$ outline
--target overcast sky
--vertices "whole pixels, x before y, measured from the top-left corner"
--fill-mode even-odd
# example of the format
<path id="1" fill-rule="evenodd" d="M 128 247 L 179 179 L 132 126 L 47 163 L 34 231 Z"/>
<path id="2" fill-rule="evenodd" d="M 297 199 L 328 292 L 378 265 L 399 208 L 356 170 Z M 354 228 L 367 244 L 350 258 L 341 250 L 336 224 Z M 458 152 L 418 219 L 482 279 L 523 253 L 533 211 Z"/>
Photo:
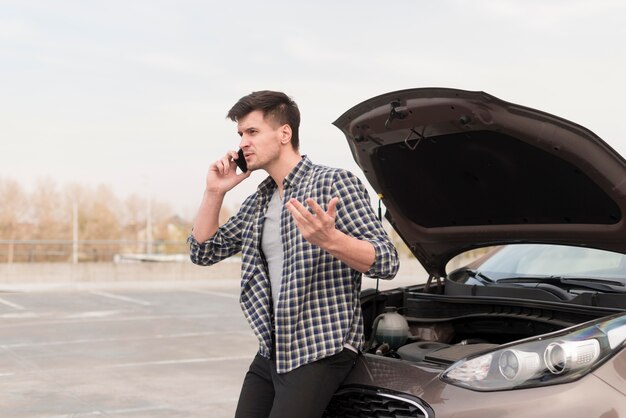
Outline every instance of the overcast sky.
<path id="1" fill-rule="evenodd" d="M 135 192 L 167 202 L 183 216 L 193 216 L 202 195 L 205 174 L 209 164 L 239 144 L 234 124 L 224 118 L 227 111 L 241 96 L 262 89 L 283 90 L 297 101 L 302 112 L 301 150 L 315 162 L 347 168 L 359 174 L 342 133 L 330 124 L 348 108 L 370 97 L 395 90 L 417 87 L 447 87 L 484 91 L 499 98 L 556 114 L 591 129 L 621 153 L 626 155 L 626 124 L 622 113 L 626 91 L 626 2 L 615 0 L 423 1 L 419 0 L 369 1 L 176 1 L 0 0 L 0 178 L 14 178 L 29 188 L 40 178 L 51 177 L 60 185 L 72 182 L 109 185 L 121 198 Z M 231 206 L 239 202 L 265 177 L 257 172 L 225 201 Z"/>

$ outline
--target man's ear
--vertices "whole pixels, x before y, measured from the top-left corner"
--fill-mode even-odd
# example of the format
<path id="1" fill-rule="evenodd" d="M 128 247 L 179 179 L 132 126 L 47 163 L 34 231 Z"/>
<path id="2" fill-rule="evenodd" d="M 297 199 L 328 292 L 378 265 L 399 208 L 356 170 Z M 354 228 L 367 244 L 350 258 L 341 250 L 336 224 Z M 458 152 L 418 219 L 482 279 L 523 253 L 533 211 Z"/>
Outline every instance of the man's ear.
<path id="1" fill-rule="evenodd" d="M 285 124 L 283 125 L 282 125 L 280 129 L 281 139 L 281 143 L 285 145 L 286 144 L 288 144 L 291 140 L 292 134 L 292 130 L 290 126 L 291 125 Z"/>

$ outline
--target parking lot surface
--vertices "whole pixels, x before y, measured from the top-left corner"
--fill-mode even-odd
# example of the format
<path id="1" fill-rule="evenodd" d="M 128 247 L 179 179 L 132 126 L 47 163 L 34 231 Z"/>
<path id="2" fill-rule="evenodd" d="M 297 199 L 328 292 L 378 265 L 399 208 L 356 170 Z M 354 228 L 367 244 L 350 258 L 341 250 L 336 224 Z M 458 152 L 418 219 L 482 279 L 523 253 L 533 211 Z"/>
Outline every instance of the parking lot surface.
<path id="1" fill-rule="evenodd" d="M 224 418 L 233 416 L 242 380 L 257 347 L 256 340 L 238 306 L 238 280 L 218 280 L 202 282 L 176 283 L 170 286 L 111 286 L 101 285 L 76 289 L 64 288 L 0 289 L 0 417 L 23 418 L 99 417 L 201 417 Z"/>

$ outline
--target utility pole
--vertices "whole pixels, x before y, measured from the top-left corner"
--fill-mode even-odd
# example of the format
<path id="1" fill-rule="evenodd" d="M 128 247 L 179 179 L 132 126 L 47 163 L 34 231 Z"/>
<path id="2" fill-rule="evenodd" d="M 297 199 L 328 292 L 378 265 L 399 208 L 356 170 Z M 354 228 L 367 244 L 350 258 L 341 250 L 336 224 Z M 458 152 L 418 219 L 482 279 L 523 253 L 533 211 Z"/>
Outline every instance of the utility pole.
<path id="1" fill-rule="evenodd" d="M 152 232 L 152 208 L 151 199 L 149 196 L 147 199 L 147 205 L 146 228 L 146 254 L 152 254 L 152 243 L 153 239 Z"/>
<path id="2" fill-rule="evenodd" d="M 72 216 L 72 263 L 77 265 L 78 261 L 78 205 L 76 201 L 73 201 L 72 208 L 73 215 Z"/>

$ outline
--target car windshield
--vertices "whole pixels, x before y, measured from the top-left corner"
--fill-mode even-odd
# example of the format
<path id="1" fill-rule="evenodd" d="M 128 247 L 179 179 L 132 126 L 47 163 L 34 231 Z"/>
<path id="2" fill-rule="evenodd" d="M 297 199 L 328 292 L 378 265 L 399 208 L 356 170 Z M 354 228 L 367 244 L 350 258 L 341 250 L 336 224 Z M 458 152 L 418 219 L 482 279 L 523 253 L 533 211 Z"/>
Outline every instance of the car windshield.
<path id="1" fill-rule="evenodd" d="M 623 254 L 589 248 L 539 244 L 517 244 L 499 247 L 478 266 L 477 270 L 486 276 L 496 280 L 518 277 L 535 277 L 540 276 L 570 278 L 581 278 L 600 281 L 607 280 L 626 283 L 626 256 Z"/>

